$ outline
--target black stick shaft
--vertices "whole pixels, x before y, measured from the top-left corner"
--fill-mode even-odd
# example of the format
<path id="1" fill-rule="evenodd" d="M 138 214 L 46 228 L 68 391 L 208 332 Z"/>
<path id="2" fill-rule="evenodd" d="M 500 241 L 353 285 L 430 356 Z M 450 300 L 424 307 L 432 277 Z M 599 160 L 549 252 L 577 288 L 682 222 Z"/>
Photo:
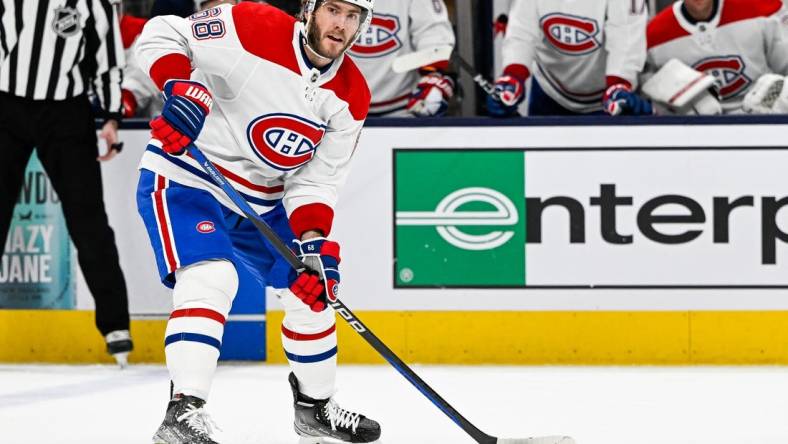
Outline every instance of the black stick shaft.
<path id="1" fill-rule="evenodd" d="M 495 444 L 498 440 L 483 432 L 465 418 L 424 381 L 387 346 L 360 320 L 353 313 L 342 301 L 338 299 L 327 299 L 332 308 L 385 359 L 416 388 L 446 415 L 480 444 Z M 256 214 L 249 204 L 233 187 L 197 147 L 191 144 L 187 149 L 214 181 L 253 223 L 263 235 L 295 270 L 304 270 L 306 266 L 262 218 Z"/>

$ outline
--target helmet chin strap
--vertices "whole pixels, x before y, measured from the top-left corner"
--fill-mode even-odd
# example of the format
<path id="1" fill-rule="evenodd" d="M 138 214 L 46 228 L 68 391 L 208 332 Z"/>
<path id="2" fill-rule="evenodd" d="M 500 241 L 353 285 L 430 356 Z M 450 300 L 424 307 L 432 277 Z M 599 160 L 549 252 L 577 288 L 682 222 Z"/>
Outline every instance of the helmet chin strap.
<path id="1" fill-rule="evenodd" d="M 329 62 L 333 61 L 333 59 L 324 56 L 319 53 L 316 49 L 312 48 L 312 47 L 309 42 L 308 36 L 303 36 L 302 38 L 302 42 L 304 46 L 307 50 L 308 51 L 317 57 L 322 61 Z M 306 32 L 308 35 L 308 30 Z"/>

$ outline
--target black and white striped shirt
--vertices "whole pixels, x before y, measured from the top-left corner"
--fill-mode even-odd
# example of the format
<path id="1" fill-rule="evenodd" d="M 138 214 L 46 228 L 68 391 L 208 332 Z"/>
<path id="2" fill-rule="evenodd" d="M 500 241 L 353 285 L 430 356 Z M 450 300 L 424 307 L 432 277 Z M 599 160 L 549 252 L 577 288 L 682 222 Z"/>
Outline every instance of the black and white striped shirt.
<path id="1" fill-rule="evenodd" d="M 121 109 L 121 91 L 122 69 L 125 63 L 118 21 L 118 5 L 121 0 L 0 0 L 0 91 L 34 100 L 64 100 L 88 92 L 92 87 L 107 117 L 119 118 Z"/>

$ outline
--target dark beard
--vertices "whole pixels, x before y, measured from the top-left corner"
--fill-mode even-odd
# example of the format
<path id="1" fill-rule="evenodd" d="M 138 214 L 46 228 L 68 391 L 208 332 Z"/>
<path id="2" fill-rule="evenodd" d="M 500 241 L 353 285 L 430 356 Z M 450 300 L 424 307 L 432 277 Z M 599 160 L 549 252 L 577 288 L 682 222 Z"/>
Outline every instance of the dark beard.
<path id="1" fill-rule="evenodd" d="M 347 42 L 341 53 L 335 57 L 328 56 L 321 51 L 319 45 L 320 39 L 320 35 L 318 34 L 317 25 L 311 24 L 306 31 L 307 35 L 307 43 L 312 50 L 320 56 L 329 59 L 333 60 L 340 57 L 342 53 L 343 55 L 356 41 Z M 314 20 L 314 17 L 311 19 Z"/>
<path id="2" fill-rule="evenodd" d="M 320 50 L 319 45 L 320 37 L 318 33 L 317 26 L 313 24 L 313 25 L 309 27 L 311 29 L 307 29 L 307 42 L 310 48 L 316 53 L 320 56 L 329 59 L 334 59 L 325 54 Z"/>

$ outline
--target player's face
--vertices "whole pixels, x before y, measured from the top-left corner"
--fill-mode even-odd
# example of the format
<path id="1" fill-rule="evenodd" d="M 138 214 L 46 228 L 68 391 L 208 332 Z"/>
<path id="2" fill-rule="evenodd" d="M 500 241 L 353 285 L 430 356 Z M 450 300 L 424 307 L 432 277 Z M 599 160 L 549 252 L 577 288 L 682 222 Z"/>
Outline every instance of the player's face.
<path id="1" fill-rule="evenodd" d="M 706 16 L 711 14 L 713 7 L 713 0 L 685 0 L 684 2 L 691 15 L 695 16 L 696 20 L 706 20 L 710 18 Z"/>
<path id="2" fill-rule="evenodd" d="M 354 43 L 353 38 L 361 23 L 362 12 L 360 7 L 338 0 L 327 0 L 314 12 L 314 25 L 310 30 L 310 42 L 314 45 L 314 49 L 323 57 L 333 59 L 337 58 Z"/>

